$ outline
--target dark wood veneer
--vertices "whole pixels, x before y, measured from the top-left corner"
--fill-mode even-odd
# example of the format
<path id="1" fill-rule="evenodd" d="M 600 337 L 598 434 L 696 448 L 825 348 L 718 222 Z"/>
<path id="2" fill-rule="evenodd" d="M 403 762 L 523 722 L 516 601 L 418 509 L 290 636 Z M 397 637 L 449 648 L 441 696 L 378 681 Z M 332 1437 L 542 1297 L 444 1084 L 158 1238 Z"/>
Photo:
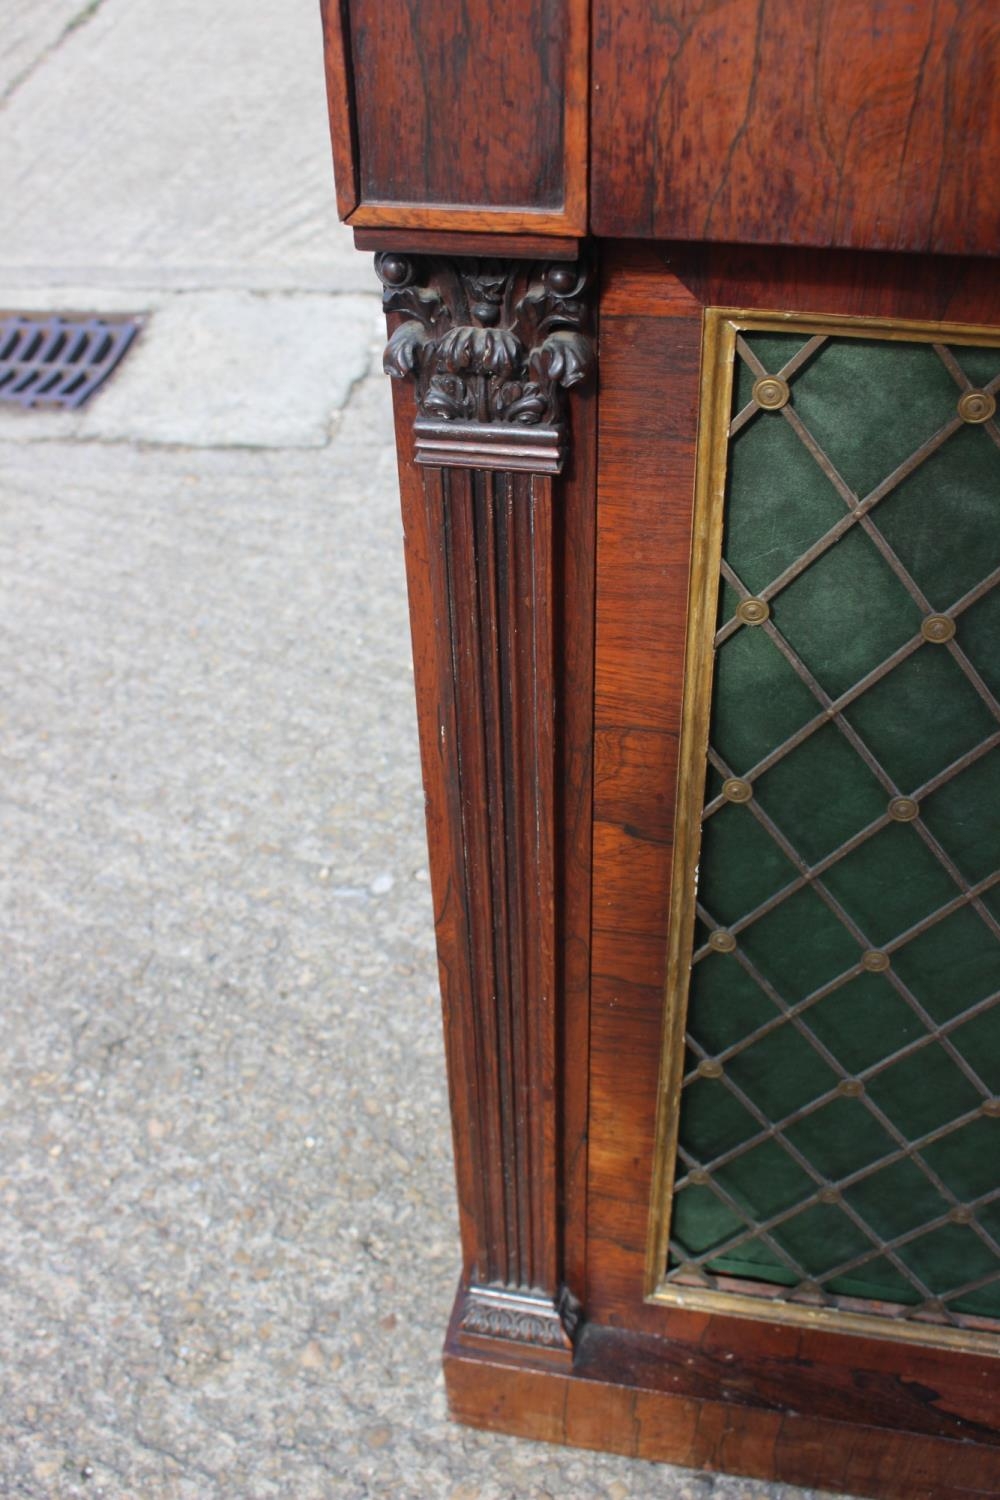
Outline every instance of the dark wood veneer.
<path id="1" fill-rule="evenodd" d="M 354 65 L 370 90 L 358 112 L 359 184 L 363 200 L 402 203 L 459 203 L 560 208 L 563 194 L 564 141 L 562 128 L 565 60 L 561 37 L 567 23 L 566 0 L 542 0 L 532 7 L 499 6 L 473 16 L 442 0 L 387 6 L 380 0 L 348 0 Z M 392 130 L 384 129 L 383 100 L 397 98 Z M 515 110 L 500 107 L 514 91 L 528 107 Z M 469 91 L 475 91 L 477 108 L 469 109 Z"/>
<path id="2" fill-rule="evenodd" d="M 447 256 L 484 256 L 515 257 L 524 259 L 577 260 L 582 245 L 578 239 L 545 235 L 457 232 L 446 230 L 423 230 L 411 229 L 405 235 L 405 248 L 412 253 L 440 254 Z M 366 251 L 393 251 L 399 249 L 401 241 L 399 229 L 360 227 L 354 230 L 355 249 Z"/>
<path id="3" fill-rule="evenodd" d="M 991 0 L 896 4 L 891 0 L 713 0 L 631 0 L 594 0 L 591 225 L 597 235 L 754 242 L 985 255 L 998 253 L 1000 190 L 992 164 L 1000 147 L 1000 13 Z"/>
<path id="4" fill-rule="evenodd" d="M 535 0 L 529 5 L 494 6 L 475 0 L 457 6 L 448 0 L 415 0 L 389 7 L 380 0 L 322 0 L 334 156 L 342 213 L 353 225 L 578 234 L 586 230 L 588 0 Z"/>
<path id="5" fill-rule="evenodd" d="M 702 309 L 708 303 L 938 318 L 989 317 L 995 295 L 989 263 L 967 262 L 958 275 L 901 281 L 893 257 L 783 253 L 777 268 L 768 252 L 734 248 L 618 244 L 603 247 L 600 397 L 573 397 L 567 473 L 553 481 L 526 480 L 521 504 L 541 505 L 551 524 L 557 768 L 550 807 L 555 831 L 556 1042 L 559 1138 L 544 1170 L 559 1211 L 547 1231 L 556 1257 L 526 1274 L 545 1289 L 545 1306 L 556 1310 L 564 1285 L 582 1302 L 587 1321 L 573 1354 L 542 1339 L 477 1336 L 468 1291 L 488 1279 L 511 1287 L 525 1273 L 512 1263 L 510 1239 L 483 1230 L 500 1215 L 498 1156 L 475 1141 L 475 1068 L 507 1055 L 503 1039 L 483 1036 L 473 989 L 494 961 L 488 952 L 469 962 L 457 884 L 475 870 L 488 889 L 504 859 L 464 837 L 458 774 L 440 737 L 441 705 L 455 699 L 455 664 L 475 656 L 462 642 L 474 624 L 474 595 L 448 605 L 443 546 L 475 573 L 474 549 L 442 523 L 442 484 L 468 504 L 476 482 L 414 465 L 414 410 L 409 386 L 397 383 L 397 422 L 420 711 L 466 1265 L 446 1354 L 449 1397 L 455 1415 L 477 1425 L 683 1463 L 891 1497 L 987 1495 L 1000 1483 L 1000 1397 L 993 1360 L 811 1329 L 669 1309 L 643 1300 L 657 1084 L 695 454 Z M 599 441 L 596 642 L 590 640 L 595 439 Z M 533 773 L 525 766 L 519 796 L 535 797 Z M 594 753 L 592 861 L 589 831 L 591 744 Z M 508 667 L 516 698 L 523 672 Z M 472 670 L 482 693 L 484 658 Z M 498 923 L 510 941 L 510 911 Z M 588 955 L 589 880 L 593 902 Z"/>
<path id="6" fill-rule="evenodd" d="M 646 1241 L 663 1006 L 669 892 L 693 495 L 702 309 L 708 305 L 911 318 L 1000 321 L 998 279 L 990 262 L 945 263 L 948 276 L 916 263 L 905 281 L 899 257 L 785 251 L 777 258 L 758 248 L 606 245 L 601 302 L 602 331 L 595 680 L 595 805 L 587 1307 L 590 1317 L 653 1333 L 672 1334 L 675 1313 L 644 1301 Z M 902 1367 L 921 1354 L 897 1354 Z"/>
<path id="7" fill-rule="evenodd" d="M 449 1339 L 444 1356 L 452 1413 L 469 1425 L 627 1455 L 896 1500 L 986 1500 L 1000 1489 L 1000 1456 L 993 1428 L 984 1436 L 975 1420 L 959 1420 L 934 1410 L 935 1389 L 896 1375 L 815 1365 L 799 1350 L 776 1356 L 747 1349 L 745 1339 L 707 1350 L 589 1326 L 580 1337 L 573 1373 L 532 1371 L 502 1361 L 473 1361 Z M 982 1385 L 992 1384 L 989 1371 L 982 1371 Z"/>

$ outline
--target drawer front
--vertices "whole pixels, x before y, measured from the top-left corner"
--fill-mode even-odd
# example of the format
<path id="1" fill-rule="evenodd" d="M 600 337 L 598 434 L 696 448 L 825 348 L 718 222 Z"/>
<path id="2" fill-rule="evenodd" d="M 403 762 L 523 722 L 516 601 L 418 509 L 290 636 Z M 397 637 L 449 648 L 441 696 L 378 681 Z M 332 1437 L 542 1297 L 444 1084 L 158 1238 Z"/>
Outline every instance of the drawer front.
<path id="1" fill-rule="evenodd" d="M 711 3 L 595 0 L 592 140 L 592 226 L 601 235 L 995 255 L 1000 245 L 1000 182 L 993 166 L 1000 142 L 1000 13 L 992 0 L 912 0 L 832 0 L 820 5 L 797 0 L 715 0 Z"/>
<path id="2" fill-rule="evenodd" d="M 356 226 L 577 234 L 585 229 L 588 0 L 532 0 L 531 5 L 493 6 L 482 0 L 420 0 L 419 4 L 388 6 L 380 0 L 323 0 L 327 77 L 340 212 Z"/>

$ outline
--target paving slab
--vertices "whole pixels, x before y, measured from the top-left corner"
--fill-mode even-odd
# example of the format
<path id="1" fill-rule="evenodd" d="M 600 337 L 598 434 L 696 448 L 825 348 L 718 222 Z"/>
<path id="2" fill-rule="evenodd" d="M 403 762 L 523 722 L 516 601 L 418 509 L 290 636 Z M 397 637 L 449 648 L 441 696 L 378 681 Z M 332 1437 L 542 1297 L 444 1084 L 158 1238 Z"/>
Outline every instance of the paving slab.
<path id="1" fill-rule="evenodd" d="M 0 248 L 0 283 L 40 285 L 146 282 L 195 289 L 220 286 L 371 290 L 371 258 L 354 254 L 351 232 L 337 223 L 326 113 L 318 3 L 308 0 L 247 4 L 245 0 L 102 0 L 84 24 L 74 27 L 11 95 L 3 117 L 4 149 L 0 156 L 0 200 L 4 205 L 4 232 Z"/>
<path id="2" fill-rule="evenodd" d="M 197 446 L 320 447 L 328 441 L 331 421 L 371 362 L 373 343 L 381 332 L 380 303 L 374 295 L 228 291 L 105 295 L 102 288 L 73 288 L 71 298 L 44 298 L 48 312 L 73 308 L 108 314 L 127 310 L 143 316 L 142 330 L 105 386 L 78 411 L 0 405 L 0 440 L 32 442 L 62 438 Z M 40 299 L 21 290 L 0 288 L 0 307 L 11 309 L 35 305 Z"/>

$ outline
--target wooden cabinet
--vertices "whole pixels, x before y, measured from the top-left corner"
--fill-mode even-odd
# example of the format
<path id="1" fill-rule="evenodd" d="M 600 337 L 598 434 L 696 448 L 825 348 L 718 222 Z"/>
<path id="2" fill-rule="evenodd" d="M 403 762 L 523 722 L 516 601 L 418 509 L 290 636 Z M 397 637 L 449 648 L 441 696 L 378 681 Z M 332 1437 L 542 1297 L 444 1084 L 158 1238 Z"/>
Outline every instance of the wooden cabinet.
<path id="1" fill-rule="evenodd" d="M 996 263 L 999 21 L 985 2 L 710 3 L 528 4 L 501 16 L 473 1 L 396 8 L 348 0 L 324 13 L 340 209 L 375 256 L 388 319 L 417 692 L 463 1246 L 462 1280 L 444 1350 L 449 1399 L 458 1419 L 528 1436 L 898 1500 L 1000 1492 L 1000 434 L 1000 284 Z"/>

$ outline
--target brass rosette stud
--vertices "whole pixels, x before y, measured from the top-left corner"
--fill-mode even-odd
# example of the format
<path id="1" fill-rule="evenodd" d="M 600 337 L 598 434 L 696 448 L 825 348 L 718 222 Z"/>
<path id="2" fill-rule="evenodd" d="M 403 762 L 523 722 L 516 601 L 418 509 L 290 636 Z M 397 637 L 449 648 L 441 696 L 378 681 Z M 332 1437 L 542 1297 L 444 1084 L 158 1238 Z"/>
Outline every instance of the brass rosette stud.
<path id="1" fill-rule="evenodd" d="M 800 1300 L 809 1300 L 814 1301 L 821 1300 L 826 1296 L 823 1287 L 815 1281 L 810 1279 L 800 1282 L 793 1295 Z"/>
<path id="2" fill-rule="evenodd" d="M 723 797 L 726 801 L 739 804 L 749 802 L 753 796 L 753 789 L 751 784 L 743 778 L 731 777 L 724 781 L 721 791 Z"/>
<path id="3" fill-rule="evenodd" d="M 919 803 L 913 798 L 901 795 L 890 800 L 887 810 L 890 818 L 898 822 L 910 822 L 917 818 L 920 812 Z"/>
<path id="4" fill-rule="evenodd" d="M 996 399 L 990 392 L 973 390 L 963 393 L 958 402 L 958 413 L 962 420 L 970 424 L 979 424 L 990 420 L 996 413 Z"/>
<path id="5" fill-rule="evenodd" d="M 790 389 L 788 383 L 781 376 L 766 375 L 759 378 L 753 385 L 752 395 L 758 406 L 765 410 L 779 410 L 787 404 L 790 398 Z"/>
<path id="6" fill-rule="evenodd" d="M 711 933 L 708 940 L 709 946 L 717 953 L 730 953 L 737 947 L 736 937 L 729 931 L 719 928 Z"/>
<path id="7" fill-rule="evenodd" d="M 763 624 L 770 617 L 770 608 L 768 602 L 760 598 L 752 597 L 742 601 L 737 608 L 736 613 L 737 618 L 746 625 L 755 626 Z"/>
<path id="8" fill-rule="evenodd" d="M 955 621 L 948 616 L 940 614 L 932 614 L 925 617 L 921 624 L 921 635 L 925 641 L 935 644 L 942 644 L 952 639 L 956 632 Z"/>

